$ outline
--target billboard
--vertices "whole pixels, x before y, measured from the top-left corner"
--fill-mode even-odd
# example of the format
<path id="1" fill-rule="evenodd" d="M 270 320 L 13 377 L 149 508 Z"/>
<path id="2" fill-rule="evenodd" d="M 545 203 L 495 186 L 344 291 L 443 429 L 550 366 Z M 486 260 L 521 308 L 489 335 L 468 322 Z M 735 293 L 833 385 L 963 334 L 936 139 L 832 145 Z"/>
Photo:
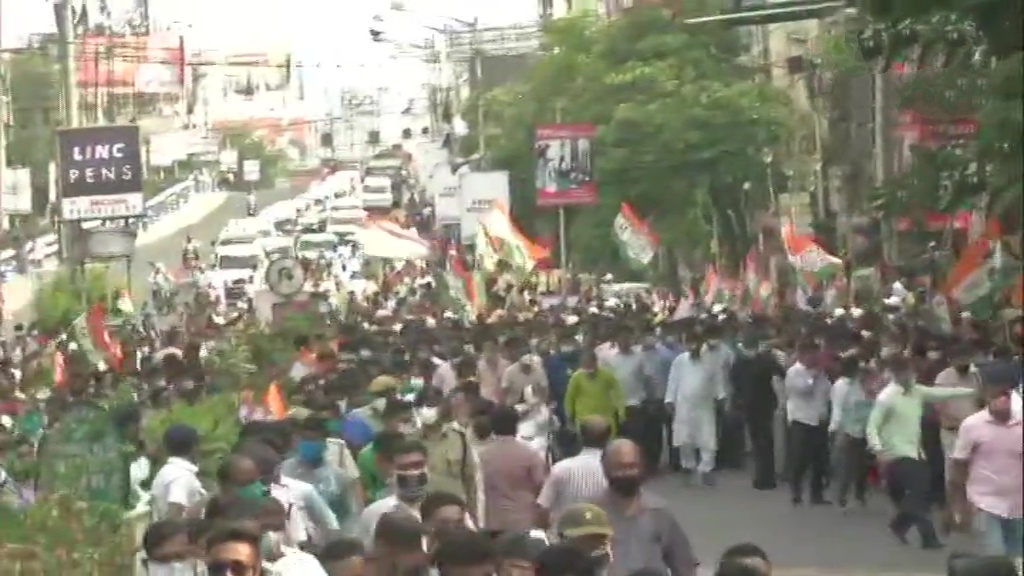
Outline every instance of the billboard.
<path id="1" fill-rule="evenodd" d="M 293 63 L 291 54 L 287 52 L 253 52 L 229 54 L 204 60 L 210 63 L 222 64 L 221 74 L 223 75 L 225 85 L 229 91 L 237 96 L 247 97 L 268 92 L 281 92 L 287 90 L 291 83 Z"/>
<path id="2" fill-rule="evenodd" d="M 0 191 L 2 195 L 0 199 L 0 213 L 11 215 L 11 214 L 24 215 L 32 213 L 32 205 L 33 195 L 31 181 L 31 172 L 29 168 L 5 168 L 0 177 Z"/>
<path id="3" fill-rule="evenodd" d="M 87 127 L 66 129 L 58 132 L 58 182 L 61 195 L 61 212 L 63 220 L 85 220 L 136 216 L 144 212 L 143 188 L 143 167 L 140 143 L 140 131 L 138 125 L 100 125 Z"/>
<path id="4" fill-rule="evenodd" d="M 76 77 L 79 87 L 87 91 L 100 89 L 106 92 L 123 93 L 181 94 L 184 80 L 186 59 L 183 42 L 180 36 L 169 33 L 157 33 L 148 35 L 130 36 L 90 35 L 82 38 L 77 53 Z"/>
<path id="5" fill-rule="evenodd" d="M 536 160 L 535 175 L 537 194 L 538 206 L 555 207 L 596 204 L 598 200 L 593 161 L 593 142 L 596 135 L 596 127 L 591 124 L 551 124 L 537 126 L 534 150 Z"/>
<path id="6" fill-rule="evenodd" d="M 477 229 L 481 216 L 492 208 L 496 202 L 509 206 L 509 171 L 487 171 L 485 172 L 470 172 L 461 174 L 459 178 L 459 219 L 462 241 L 467 244 L 474 243 Z"/>

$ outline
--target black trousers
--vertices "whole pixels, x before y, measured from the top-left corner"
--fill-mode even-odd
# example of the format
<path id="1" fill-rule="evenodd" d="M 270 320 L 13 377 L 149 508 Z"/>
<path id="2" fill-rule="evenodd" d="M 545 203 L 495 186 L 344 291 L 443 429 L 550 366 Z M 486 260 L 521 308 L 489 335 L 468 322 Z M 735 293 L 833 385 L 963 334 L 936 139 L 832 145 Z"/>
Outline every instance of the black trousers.
<path id="1" fill-rule="evenodd" d="M 653 473 L 658 467 L 662 453 L 663 439 L 663 424 L 665 411 L 663 402 L 647 401 L 635 406 L 627 406 L 625 412 L 625 420 L 622 426 L 621 435 L 634 441 L 640 447 L 644 457 L 647 470 Z"/>
<path id="2" fill-rule="evenodd" d="M 837 492 L 837 497 L 840 502 L 846 502 L 851 485 L 853 486 L 855 498 L 862 501 L 866 498 L 867 481 L 872 458 L 865 439 L 853 437 L 841 433 L 836 444 L 836 475 L 838 483 Z"/>
<path id="3" fill-rule="evenodd" d="M 789 423 L 789 450 L 791 458 L 791 467 L 790 484 L 793 499 L 802 499 L 804 482 L 809 472 L 810 496 L 813 501 L 823 499 L 828 467 L 828 432 L 826 423 L 811 425 L 795 421 Z"/>
<path id="4" fill-rule="evenodd" d="M 727 469 L 738 470 L 744 468 L 746 453 L 746 426 L 745 419 L 735 411 L 727 411 L 721 408 L 718 412 L 716 420 L 718 427 L 718 449 L 716 459 L 716 468 L 722 470 Z"/>
<path id="5" fill-rule="evenodd" d="M 774 417 L 773 412 L 764 410 L 752 410 L 743 415 L 750 440 L 751 455 L 753 466 L 753 488 L 758 489 L 770 489 L 776 487 L 774 427 Z"/>
<path id="6" fill-rule="evenodd" d="M 891 528 L 900 535 L 904 534 L 912 527 L 917 527 L 923 543 L 931 543 L 937 541 L 937 535 L 931 518 L 929 501 L 930 481 L 930 470 L 925 460 L 910 458 L 900 458 L 888 463 L 885 472 L 889 494 L 897 508 L 897 512 L 890 524 Z"/>

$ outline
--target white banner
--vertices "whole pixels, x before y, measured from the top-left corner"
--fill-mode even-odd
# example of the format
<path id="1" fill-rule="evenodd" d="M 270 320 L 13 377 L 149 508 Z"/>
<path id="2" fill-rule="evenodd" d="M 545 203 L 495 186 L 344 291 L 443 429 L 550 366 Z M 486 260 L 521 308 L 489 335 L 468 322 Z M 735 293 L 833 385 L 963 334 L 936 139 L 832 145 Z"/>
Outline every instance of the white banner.
<path id="1" fill-rule="evenodd" d="M 486 172 L 468 172 L 460 175 L 459 200 L 459 218 L 463 243 L 468 244 L 475 242 L 475 235 L 481 215 L 487 212 L 493 207 L 495 202 L 499 202 L 506 207 L 510 207 L 509 192 L 509 171 L 488 171 Z"/>
<path id="2" fill-rule="evenodd" d="M 5 214 L 15 214 L 19 215 L 32 213 L 32 201 L 31 174 L 29 168 L 6 168 L 4 174 L 0 175 L 2 179 L 2 199 L 0 199 L 0 207 Z"/>
<path id="3" fill-rule="evenodd" d="M 125 193 L 119 194 L 66 198 L 61 199 L 61 217 L 65 220 L 92 220 L 108 218 L 121 218 L 138 216 L 145 213 L 144 193 Z"/>
<path id="4" fill-rule="evenodd" d="M 261 164 L 259 159 L 248 159 L 243 161 L 242 169 L 243 173 L 243 180 L 247 182 L 258 182 L 261 178 Z"/>

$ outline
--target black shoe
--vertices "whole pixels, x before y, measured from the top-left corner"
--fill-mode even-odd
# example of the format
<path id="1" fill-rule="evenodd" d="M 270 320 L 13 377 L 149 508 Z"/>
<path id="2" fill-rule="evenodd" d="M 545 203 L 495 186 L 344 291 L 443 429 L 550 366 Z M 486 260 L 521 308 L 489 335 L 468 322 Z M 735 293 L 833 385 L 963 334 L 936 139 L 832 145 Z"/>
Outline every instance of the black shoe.
<path id="1" fill-rule="evenodd" d="M 847 508 L 848 502 L 845 498 L 842 498 L 837 501 L 838 506 L 843 509 Z"/>
<path id="2" fill-rule="evenodd" d="M 828 500 L 821 497 L 816 498 L 812 498 L 810 502 L 812 506 L 831 506 L 832 502 Z"/>
<path id="3" fill-rule="evenodd" d="M 942 550 L 945 546 L 942 542 L 937 539 L 922 542 L 921 548 L 924 550 Z"/>
<path id="4" fill-rule="evenodd" d="M 900 529 L 895 523 L 891 521 L 888 525 L 890 531 L 897 539 L 900 543 L 904 545 L 908 545 L 909 543 L 906 536 L 907 530 L 905 529 Z"/>
<path id="5" fill-rule="evenodd" d="M 777 484 L 773 482 L 767 482 L 765 483 L 754 483 L 752 487 L 756 490 L 766 491 L 773 490 L 777 488 Z"/>
<path id="6" fill-rule="evenodd" d="M 803 501 L 802 497 L 798 495 L 796 495 L 791 497 L 791 501 L 793 506 L 798 506 L 802 505 Z"/>

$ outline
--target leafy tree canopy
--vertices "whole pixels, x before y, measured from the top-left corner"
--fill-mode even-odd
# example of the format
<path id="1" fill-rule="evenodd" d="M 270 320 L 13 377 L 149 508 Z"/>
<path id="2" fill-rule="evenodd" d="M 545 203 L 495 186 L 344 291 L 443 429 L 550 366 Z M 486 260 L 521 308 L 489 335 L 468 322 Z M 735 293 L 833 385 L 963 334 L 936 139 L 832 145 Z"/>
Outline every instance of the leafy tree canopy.
<path id="1" fill-rule="evenodd" d="M 597 206 L 569 210 L 569 243 L 573 261 L 585 267 L 614 265 L 614 250 L 609 250 L 613 218 L 623 200 L 651 221 L 666 245 L 699 253 L 709 243 L 712 221 L 721 223 L 723 242 L 734 255 L 751 242 L 746 217 L 768 204 L 763 149 L 775 149 L 791 135 L 792 110 L 786 93 L 768 84 L 754 81 L 754 73 L 737 59 L 745 52 L 737 32 L 715 27 L 688 27 L 659 10 L 639 8 L 612 22 L 578 18 L 560 19 L 549 24 L 543 32 L 543 57 L 522 83 L 501 87 L 482 96 L 488 157 L 493 167 L 510 170 L 513 209 L 518 221 L 535 234 L 541 221 L 553 230 L 554 213 L 536 208 L 533 147 L 535 125 L 546 123 L 594 123 L 598 128 L 594 160 L 601 201 Z M 476 118 L 474 100 L 463 117 Z"/>
<path id="2" fill-rule="evenodd" d="M 30 168 L 34 193 L 34 205 L 41 208 L 46 205 L 49 181 L 48 168 L 54 154 L 56 129 L 60 122 L 59 87 L 56 60 L 50 53 L 42 49 L 36 50 L 31 49 L 12 53 L 7 61 L 7 79 L 10 90 L 9 110 L 11 121 L 7 150 L 9 165 Z"/>
<path id="3" fill-rule="evenodd" d="M 1021 0 L 938 0 L 924 3 L 911 0 L 872 0 L 866 3 L 869 14 L 877 20 L 918 28 L 922 37 L 936 38 L 941 42 L 943 29 L 954 27 L 969 31 L 971 46 L 983 46 L 994 64 L 979 69 L 969 58 L 955 57 L 953 66 L 941 73 L 921 75 L 925 93 L 949 112 L 960 112 L 959 116 L 977 116 L 981 123 L 976 145 L 957 153 L 948 150 L 920 151 L 914 169 L 894 185 L 896 193 L 884 194 L 879 203 L 897 211 L 908 206 L 947 211 L 987 202 L 989 209 L 1004 221 L 1019 226 L 1021 210 L 1021 136 L 1024 132 L 1022 92 L 1022 54 Z M 904 99 L 904 109 L 921 105 L 919 99 Z M 986 168 L 980 176 L 972 170 L 976 162 Z M 943 183 L 939 182 L 938 173 L 943 173 Z"/>
<path id="4" fill-rule="evenodd" d="M 33 300 L 34 314 L 37 326 L 41 333 L 52 335 L 64 332 L 82 314 L 91 306 L 99 302 L 112 301 L 116 292 L 124 287 L 124 281 L 117 278 L 117 274 L 102 266 L 86 267 L 84 275 L 74 275 L 64 269 L 58 271 L 53 278 L 38 287 Z"/>

